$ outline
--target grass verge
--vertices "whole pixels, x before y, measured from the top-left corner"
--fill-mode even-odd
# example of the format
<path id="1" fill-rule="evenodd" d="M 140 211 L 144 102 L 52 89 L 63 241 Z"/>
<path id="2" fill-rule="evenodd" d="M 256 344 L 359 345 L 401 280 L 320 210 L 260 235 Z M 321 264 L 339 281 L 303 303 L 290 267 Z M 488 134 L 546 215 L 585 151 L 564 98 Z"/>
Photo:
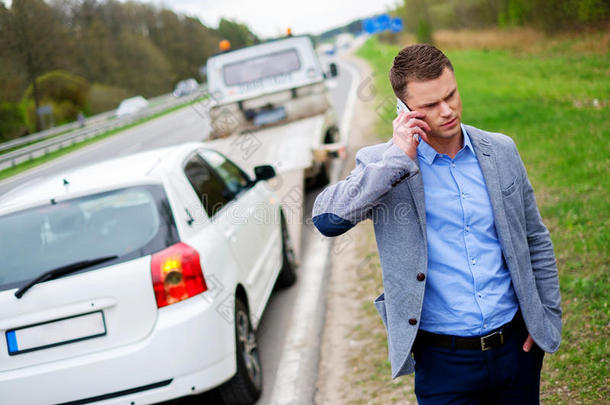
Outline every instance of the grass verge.
<path id="1" fill-rule="evenodd" d="M 543 403 L 604 403 L 609 394 L 608 359 L 608 335 L 610 328 L 608 305 L 609 229 L 609 191 L 610 129 L 609 110 L 610 78 L 610 53 L 585 50 L 578 38 L 540 42 L 536 48 L 512 49 L 443 49 L 454 65 L 464 108 L 463 121 L 486 130 L 505 133 L 516 141 L 534 187 L 542 216 L 551 233 L 558 263 L 564 315 L 563 345 L 557 354 L 546 356 L 543 370 L 541 394 Z M 386 75 L 400 47 L 380 43 L 373 37 L 359 51 L 359 56 L 367 60 L 375 73 L 379 120 L 376 128 L 381 140 L 388 140 L 392 133 L 391 122 L 395 115 L 392 91 Z"/>
<path id="2" fill-rule="evenodd" d="M 111 130 L 84 141 L 49 153 L 43 156 L 35 158 L 6 169 L 0 170 L 0 180 L 8 178 L 52 160 L 65 155 L 111 136 L 128 129 L 170 113 L 201 101 L 208 97 L 203 97 L 174 107 L 126 125 L 122 127 Z"/>

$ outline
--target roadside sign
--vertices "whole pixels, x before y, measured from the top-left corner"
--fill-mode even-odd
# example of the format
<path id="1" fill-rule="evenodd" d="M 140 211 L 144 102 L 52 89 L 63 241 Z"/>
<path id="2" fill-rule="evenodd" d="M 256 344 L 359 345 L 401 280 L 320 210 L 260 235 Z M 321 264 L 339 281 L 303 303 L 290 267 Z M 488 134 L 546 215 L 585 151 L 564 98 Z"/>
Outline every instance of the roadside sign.
<path id="1" fill-rule="evenodd" d="M 403 29 L 403 23 L 401 18 L 393 18 L 391 21 L 390 26 L 390 30 L 393 32 L 401 32 Z"/>
<path id="2" fill-rule="evenodd" d="M 369 34 L 373 34 L 383 32 L 385 31 L 400 32 L 403 30 L 403 23 L 402 19 L 397 17 L 395 18 L 390 17 L 388 14 L 384 14 L 371 18 L 367 18 L 362 20 L 362 27 L 363 31 Z"/>
<path id="3" fill-rule="evenodd" d="M 388 30 L 390 27 L 390 20 L 391 22 L 390 16 L 386 14 L 382 14 L 377 17 L 375 22 L 376 22 L 377 33 L 378 32 L 382 32 Z"/>

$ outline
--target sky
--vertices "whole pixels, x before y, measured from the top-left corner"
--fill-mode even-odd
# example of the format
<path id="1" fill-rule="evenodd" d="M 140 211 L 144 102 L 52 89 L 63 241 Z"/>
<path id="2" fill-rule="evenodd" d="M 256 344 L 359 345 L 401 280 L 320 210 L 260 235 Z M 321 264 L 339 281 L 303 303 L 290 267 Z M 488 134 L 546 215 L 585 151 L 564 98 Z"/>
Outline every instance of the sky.
<path id="1" fill-rule="evenodd" d="M 356 19 L 370 16 L 385 12 L 401 0 L 352 0 L 348 2 L 328 0 L 307 0 L 303 1 L 277 0 L 138 0 L 168 8 L 176 12 L 197 17 L 206 25 L 215 28 L 222 17 L 247 24 L 252 32 L 262 38 L 272 37 L 285 34 L 287 28 L 290 27 L 294 36 L 307 33 L 317 34 L 336 27 L 344 25 Z"/>

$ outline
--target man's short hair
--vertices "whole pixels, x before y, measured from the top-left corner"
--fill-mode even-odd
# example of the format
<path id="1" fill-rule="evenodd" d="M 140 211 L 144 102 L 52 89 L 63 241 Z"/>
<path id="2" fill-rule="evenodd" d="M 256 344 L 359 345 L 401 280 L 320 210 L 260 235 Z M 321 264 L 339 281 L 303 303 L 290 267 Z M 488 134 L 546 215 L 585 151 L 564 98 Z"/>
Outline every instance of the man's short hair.
<path id="1" fill-rule="evenodd" d="M 407 96 L 406 88 L 409 81 L 426 81 L 438 78 L 442 73 L 446 67 L 454 71 L 452 64 L 446 56 L 438 49 L 432 45 L 424 44 L 417 44 L 403 48 L 394 59 L 392 67 L 389 73 L 389 78 L 394 92 L 397 97 L 404 101 Z"/>

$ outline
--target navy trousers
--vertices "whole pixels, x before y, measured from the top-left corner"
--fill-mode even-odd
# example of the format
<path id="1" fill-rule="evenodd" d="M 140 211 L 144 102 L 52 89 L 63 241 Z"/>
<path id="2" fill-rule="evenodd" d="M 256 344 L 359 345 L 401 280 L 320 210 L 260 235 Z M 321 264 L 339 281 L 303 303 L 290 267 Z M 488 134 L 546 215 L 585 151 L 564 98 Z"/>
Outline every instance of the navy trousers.
<path id="1" fill-rule="evenodd" d="M 510 334 L 502 345 L 486 351 L 466 349 L 457 349 L 420 345 L 414 348 L 415 368 L 415 394 L 420 405 L 444 405 L 448 404 L 465 405 L 482 405 L 513 404 L 524 405 L 539 404 L 539 392 L 540 374 L 544 353 L 535 343 L 529 352 L 524 352 L 522 346 L 529 334 L 521 320 L 518 327 Z"/>

